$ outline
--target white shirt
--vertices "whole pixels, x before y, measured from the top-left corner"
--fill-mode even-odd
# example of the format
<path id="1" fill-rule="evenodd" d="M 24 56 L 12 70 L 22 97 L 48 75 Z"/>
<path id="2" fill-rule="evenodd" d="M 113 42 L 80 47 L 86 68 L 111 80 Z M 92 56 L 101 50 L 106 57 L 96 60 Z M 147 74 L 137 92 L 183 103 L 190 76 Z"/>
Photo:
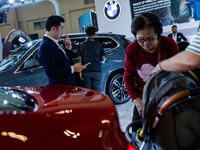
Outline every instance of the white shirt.
<path id="1" fill-rule="evenodd" d="M 68 60 L 69 60 L 65 52 L 62 47 L 58 44 L 58 40 L 55 39 L 51 37 L 46 34 L 44 36 L 49 38 L 54 42 L 60 47 L 60 51 L 61 49 L 62 51 L 66 57 L 67 59 Z M 74 68 L 75 67 L 71 66 L 71 73 L 74 73 Z"/>
<path id="2" fill-rule="evenodd" d="M 174 37 L 174 34 L 172 32 L 172 38 L 177 44 L 177 32 Z"/>
<path id="3" fill-rule="evenodd" d="M 197 34 L 194 39 L 186 49 L 186 50 L 197 54 L 200 55 L 200 28 L 197 33 Z"/>

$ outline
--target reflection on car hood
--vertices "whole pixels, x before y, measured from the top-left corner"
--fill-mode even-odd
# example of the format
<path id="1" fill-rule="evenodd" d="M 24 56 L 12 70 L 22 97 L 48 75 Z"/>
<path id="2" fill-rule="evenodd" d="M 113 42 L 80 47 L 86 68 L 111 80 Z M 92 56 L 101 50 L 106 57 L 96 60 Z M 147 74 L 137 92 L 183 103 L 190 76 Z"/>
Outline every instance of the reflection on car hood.
<path id="1" fill-rule="evenodd" d="M 115 150 L 128 148 L 128 143 L 120 129 L 117 113 L 113 103 L 110 98 L 98 92 L 91 90 L 74 86 L 60 85 L 54 85 L 41 86 L 31 86 L 27 87 L 23 86 L 13 87 L 6 88 L 9 90 L 13 90 L 20 93 L 19 91 L 23 92 L 30 96 L 37 101 L 38 109 L 21 114 L 7 114 L 5 113 L 0 115 L 0 131 L 1 135 L 0 137 L 1 149 L 25 149 L 33 150 L 38 149 L 48 149 L 52 150 L 59 149 L 66 149 L 75 150 L 79 149 L 88 150 L 96 150 L 111 149 Z"/>
<path id="2" fill-rule="evenodd" d="M 64 85 L 58 85 L 48 84 L 50 85 L 42 86 L 33 86 L 35 87 L 30 86 L 26 87 L 22 86 L 14 87 L 10 88 L 13 89 L 23 91 L 30 94 L 31 95 L 37 100 L 38 106 L 38 110 L 34 113 L 51 113 L 54 115 L 68 115 L 67 118 L 72 121 L 93 121 L 98 120 L 101 118 L 109 118 L 113 116 L 112 112 L 114 111 L 114 107 L 115 107 L 111 99 L 103 94 L 89 89 L 79 87 Z"/>

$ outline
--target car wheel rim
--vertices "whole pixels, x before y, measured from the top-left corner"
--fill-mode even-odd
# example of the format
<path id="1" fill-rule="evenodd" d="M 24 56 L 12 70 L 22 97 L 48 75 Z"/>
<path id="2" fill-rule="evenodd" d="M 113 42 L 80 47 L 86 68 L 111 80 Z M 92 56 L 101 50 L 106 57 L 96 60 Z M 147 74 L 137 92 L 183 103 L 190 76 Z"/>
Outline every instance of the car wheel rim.
<path id="1" fill-rule="evenodd" d="M 121 101 L 125 101 L 130 98 L 130 97 L 126 89 L 124 81 L 123 76 L 119 76 L 115 78 L 112 83 L 111 88 L 111 92 L 113 97 L 117 100 Z"/>

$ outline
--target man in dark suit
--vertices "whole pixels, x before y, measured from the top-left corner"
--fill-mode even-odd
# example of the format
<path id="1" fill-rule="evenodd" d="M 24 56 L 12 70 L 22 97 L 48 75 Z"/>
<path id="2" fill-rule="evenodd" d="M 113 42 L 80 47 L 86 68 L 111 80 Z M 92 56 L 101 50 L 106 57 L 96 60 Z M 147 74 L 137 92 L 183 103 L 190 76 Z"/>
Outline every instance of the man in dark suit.
<path id="1" fill-rule="evenodd" d="M 183 33 L 177 32 L 177 27 L 178 26 L 174 25 L 172 27 L 172 33 L 167 36 L 173 39 L 174 39 L 175 42 L 178 43 L 182 41 L 180 40 L 187 41 L 186 37 L 182 34 Z"/>
<path id="2" fill-rule="evenodd" d="M 54 15 L 50 15 L 46 20 L 45 24 L 46 32 L 43 38 L 39 47 L 39 56 L 41 63 L 48 78 L 49 84 L 59 84 L 76 85 L 75 81 L 74 72 L 79 72 L 82 70 L 86 68 L 87 64 L 83 66 L 79 63 L 72 65 L 71 66 L 69 58 L 66 54 L 65 51 L 58 43 L 58 39 L 60 39 L 63 33 L 64 23 L 65 22 L 64 18 Z M 67 35 L 64 41 L 65 46 L 67 49 L 71 49 L 71 42 Z"/>

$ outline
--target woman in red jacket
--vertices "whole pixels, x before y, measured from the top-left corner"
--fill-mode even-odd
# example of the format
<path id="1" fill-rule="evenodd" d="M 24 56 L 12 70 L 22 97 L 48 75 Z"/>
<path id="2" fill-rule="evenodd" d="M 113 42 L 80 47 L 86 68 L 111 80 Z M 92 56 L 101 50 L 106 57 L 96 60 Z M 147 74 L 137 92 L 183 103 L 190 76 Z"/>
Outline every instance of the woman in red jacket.
<path id="1" fill-rule="evenodd" d="M 168 37 L 161 36 L 163 30 L 162 25 L 156 15 L 149 13 L 142 13 L 133 20 L 131 28 L 132 33 L 135 37 L 135 41 L 134 41 L 127 47 L 125 55 L 124 72 L 124 79 L 127 90 L 133 101 L 135 105 L 133 116 L 133 121 L 141 119 L 142 113 L 142 94 L 143 88 L 146 82 L 149 78 L 153 69 L 160 61 L 170 57 L 178 53 L 179 52 L 178 47 L 174 40 Z M 138 128 L 136 125 L 133 131 L 137 130 Z"/>

